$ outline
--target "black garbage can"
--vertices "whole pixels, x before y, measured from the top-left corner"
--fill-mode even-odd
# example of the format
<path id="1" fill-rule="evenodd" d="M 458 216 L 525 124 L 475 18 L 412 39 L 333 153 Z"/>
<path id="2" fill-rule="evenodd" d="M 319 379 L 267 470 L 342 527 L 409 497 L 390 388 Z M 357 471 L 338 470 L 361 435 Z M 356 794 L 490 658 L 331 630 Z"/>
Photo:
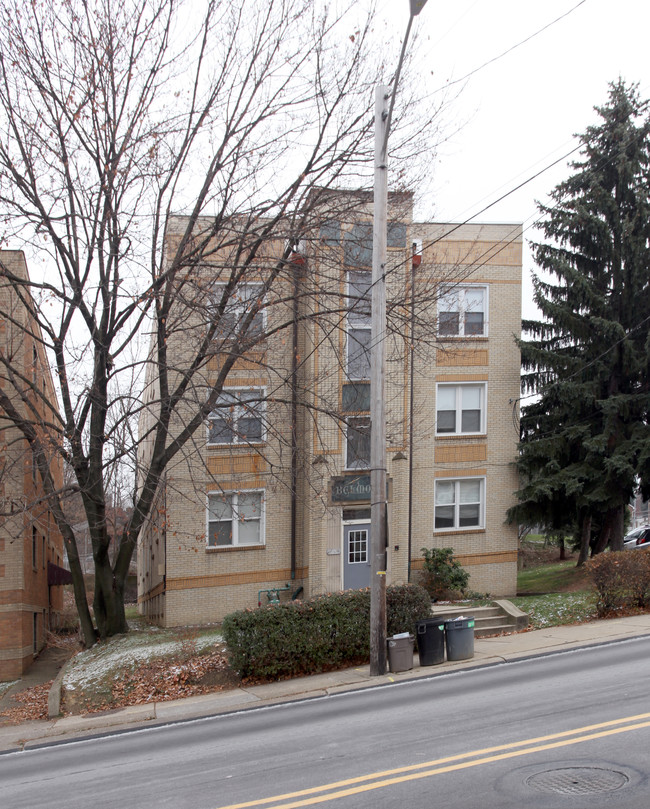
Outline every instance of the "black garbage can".
<path id="1" fill-rule="evenodd" d="M 420 665 L 424 666 L 438 664 L 444 662 L 445 644 L 445 638 L 444 623 L 437 619 L 425 619 L 416 622 L 416 633 Z"/>
<path id="2" fill-rule="evenodd" d="M 474 630 L 475 620 L 473 616 L 468 618 L 463 617 L 455 619 L 449 619 L 444 622 L 447 654 L 447 660 L 454 661 L 469 659 L 474 656 Z"/>
<path id="3" fill-rule="evenodd" d="M 387 639 L 387 643 L 389 667 L 390 672 L 394 673 L 409 670 L 413 668 L 413 658 L 414 636 L 407 633 L 391 637 Z"/>

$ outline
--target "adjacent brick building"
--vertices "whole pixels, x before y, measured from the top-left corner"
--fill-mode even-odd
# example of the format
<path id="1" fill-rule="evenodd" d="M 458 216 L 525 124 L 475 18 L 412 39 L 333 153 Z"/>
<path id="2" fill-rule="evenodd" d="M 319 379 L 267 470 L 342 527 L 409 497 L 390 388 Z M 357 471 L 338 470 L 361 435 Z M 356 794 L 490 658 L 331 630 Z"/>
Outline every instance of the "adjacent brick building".
<path id="1" fill-rule="evenodd" d="M 13 679 L 26 670 L 45 643 L 47 630 L 56 626 L 62 608 L 61 565 L 63 554 L 62 538 L 45 503 L 41 501 L 42 489 L 39 475 L 27 442 L 0 409 L 0 502 L 2 506 L 0 520 L 0 680 Z M 21 385 L 27 390 L 31 405 L 47 421 L 51 422 L 51 413 L 44 403 L 57 402 L 48 362 L 43 350 L 38 327 L 8 282 L 4 278 L 0 288 L 0 349 L 23 379 L 14 375 L 13 385 L 9 380 L 4 366 L 0 363 L 0 385 L 5 393 L 12 391 L 14 385 Z M 0 251 L 0 269 L 27 279 L 27 268 L 22 251 Z M 51 468 L 58 485 L 63 484 L 60 463 L 53 458 Z M 9 397 L 23 413 L 25 406 L 14 392 Z"/>
<path id="2" fill-rule="evenodd" d="M 293 258 L 291 270 L 279 281 L 258 326 L 271 334 L 253 350 L 238 359 L 227 380 L 227 391 L 188 454 L 168 468 L 154 511 L 138 545 L 138 598 L 140 611 L 165 626 L 219 620 L 230 611 L 269 601 L 369 585 L 369 375 L 372 197 L 358 192 L 353 216 L 326 220 Z M 456 225 L 412 222 L 410 194 L 394 194 L 389 197 L 387 293 L 391 333 L 387 338 L 387 446 L 389 482 L 387 580 L 394 583 L 417 580 L 424 547 L 451 547 L 470 574 L 471 589 L 501 597 L 516 592 L 517 528 L 503 523 L 517 485 L 515 468 L 520 361 L 514 338 L 520 334 L 522 237 L 520 225 Z M 190 356 L 193 330 L 201 330 L 201 319 L 188 310 L 181 316 L 187 327 L 167 348 L 180 368 Z M 203 395 L 216 380 L 225 356 L 218 349 L 205 370 Z M 224 257 L 204 266 L 205 285 L 219 287 Z M 234 319 L 242 315 L 257 280 L 249 277 Z M 178 217 L 168 222 L 167 241 L 171 250 L 183 223 Z M 156 366 L 152 363 L 144 401 L 156 399 Z M 156 411 L 144 412 L 140 427 L 145 432 Z M 267 245 L 268 260 L 276 258 L 283 245 Z"/>

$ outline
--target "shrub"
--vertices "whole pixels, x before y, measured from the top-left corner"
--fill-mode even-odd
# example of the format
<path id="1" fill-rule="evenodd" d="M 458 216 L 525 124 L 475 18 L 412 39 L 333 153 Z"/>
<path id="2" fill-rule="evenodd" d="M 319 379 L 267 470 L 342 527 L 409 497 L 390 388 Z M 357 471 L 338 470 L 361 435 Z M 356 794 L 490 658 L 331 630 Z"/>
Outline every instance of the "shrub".
<path id="1" fill-rule="evenodd" d="M 387 618 L 387 635 L 390 636 L 407 631 L 413 633 L 415 629 L 415 622 L 431 615 L 431 600 L 427 591 L 422 587 L 416 584 L 407 584 L 405 585 L 389 585 L 386 590 Z"/>
<path id="2" fill-rule="evenodd" d="M 456 593 L 463 594 L 467 588 L 469 580 L 469 575 L 462 567 L 458 561 L 453 558 L 453 548 L 421 548 L 424 559 L 420 582 L 427 591 L 432 599 L 436 600 L 448 597 Z"/>
<path id="3" fill-rule="evenodd" d="M 603 615 L 613 611 L 633 607 L 644 607 L 650 603 L 650 551 L 629 550 L 599 554 L 588 562 L 586 566 L 598 593 L 597 609 L 599 614 Z"/>
<path id="4" fill-rule="evenodd" d="M 348 591 L 320 596 L 307 601 L 294 601 L 231 613 L 223 619 L 222 634 L 227 647 L 231 666 L 243 677 L 270 679 L 303 675 L 368 661 L 369 652 L 370 591 L 366 589 Z M 414 630 L 416 621 L 428 615 L 430 611 L 430 600 L 426 591 L 414 584 L 406 585 L 392 585 L 387 588 L 387 631 L 389 635 Z"/>

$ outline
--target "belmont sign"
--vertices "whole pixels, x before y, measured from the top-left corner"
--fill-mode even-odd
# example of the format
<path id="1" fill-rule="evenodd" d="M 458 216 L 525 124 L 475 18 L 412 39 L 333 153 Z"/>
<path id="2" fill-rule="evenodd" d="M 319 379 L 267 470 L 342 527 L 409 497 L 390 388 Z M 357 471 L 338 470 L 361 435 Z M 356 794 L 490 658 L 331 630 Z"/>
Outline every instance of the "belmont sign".
<path id="1" fill-rule="evenodd" d="M 371 481 L 369 473 L 356 475 L 338 476 L 332 478 L 330 483 L 331 499 L 331 503 L 369 502 L 371 498 Z M 387 482 L 387 497 L 390 489 L 388 480 Z"/>

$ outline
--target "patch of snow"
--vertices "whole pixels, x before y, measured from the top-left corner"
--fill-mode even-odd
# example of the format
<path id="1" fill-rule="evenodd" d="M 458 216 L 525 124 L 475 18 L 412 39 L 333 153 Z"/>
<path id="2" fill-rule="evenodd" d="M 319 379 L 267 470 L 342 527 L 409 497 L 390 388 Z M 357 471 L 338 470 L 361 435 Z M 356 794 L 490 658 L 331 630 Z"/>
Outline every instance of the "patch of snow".
<path id="1" fill-rule="evenodd" d="M 142 633 L 129 633 L 106 642 L 98 643 L 90 649 L 81 652 L 72 659 L 68 665 L 63 681 L 64 688 L 68 690 L 83 689 L 111 676 L 118 677 L 125 668 L 132 668 L 160 658 L 177 654 L 183 649 L 183 642 L 176 634 L 165 639 L 151 639 L 148 632 L 144 637 Z M 196 649 L 200 652 L 222 641 L 221 635 L 215 632 L 192 639 Z"/>
<path id="2" fill-rule="evenodd" d="M 12 680 L 14 681 L 5 682 L 1 682 L 0 685 L 0 696 L 1 696 L 14 685 L 18 682 L 20 681 L 17 680 Z"/>

